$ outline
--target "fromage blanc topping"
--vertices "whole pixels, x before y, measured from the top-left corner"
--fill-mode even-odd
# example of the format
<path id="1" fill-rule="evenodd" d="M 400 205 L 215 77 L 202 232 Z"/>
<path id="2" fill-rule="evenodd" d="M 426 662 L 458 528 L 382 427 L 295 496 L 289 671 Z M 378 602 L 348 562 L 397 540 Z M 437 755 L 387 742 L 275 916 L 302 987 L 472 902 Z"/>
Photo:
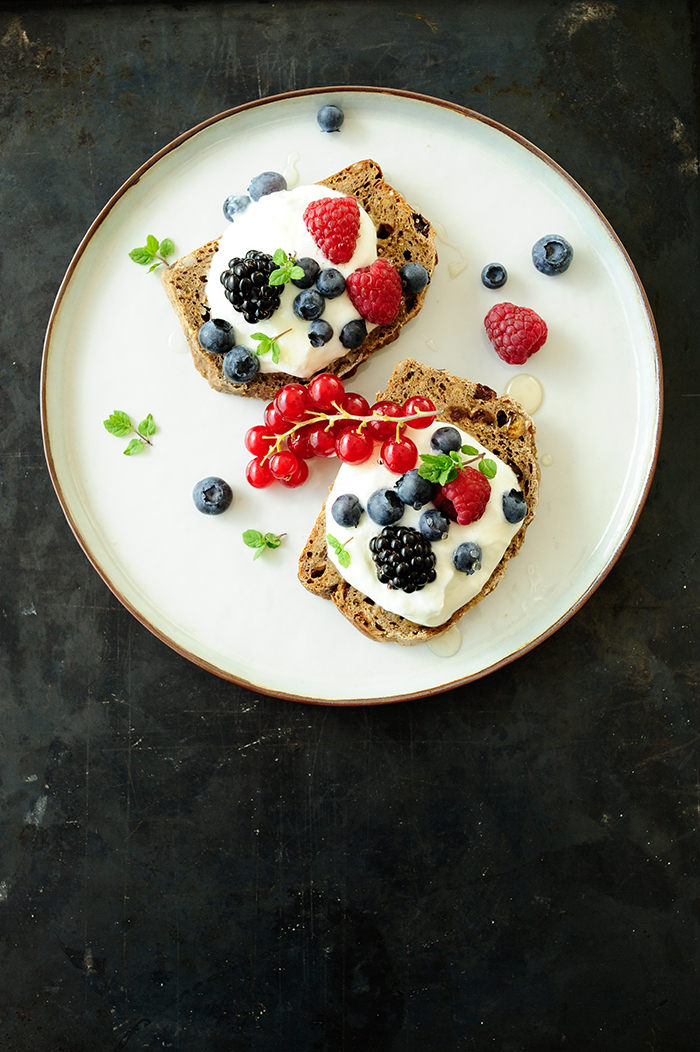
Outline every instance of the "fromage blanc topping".
<path id="1" fill-rule="evenodd" d="M 349 262 L 342 264 L 330 264 L 314 241 L 303 220 L 304 209 L 313 201 L 333 196 L 344 197 L 340 192 L 318 185 L 302 185 L 290 190 L 275 192 L 262 197 L 234 219 L 222 236 L 210 268 L 206 294 L 213 317 L 225 319 L 233 326 L 236 342 L 255 351 L 258 342 L 250 338 L 254 332 L 273 337 L 286 333 L 278 342 L 280 350 L 279 362 L 274 363 L 269 354 L 260 357 L 261 372 L 284 372 L 305 379 L 348 351 L 340 342 L 340 332 L 346 323 L 361 318 L 346 292 L 326 300 L 321 318 L 330 324 L 334 335 L 321 347 L 312 347 L 308 338 L 309 322 L 298 318 L 293 311 L 294 300 L 301 290 L 290 282 L 283 286 L 280 305 L 270 318 L 250 324 L 235 310 L 225 295 L 219 276 L 228 268 L 231 259 L 244 256 L 251 248 L 271 255 L 280 248 L 296 259 L 307 257 L 315 259 L 322 268 L 333 266 L 345 277 L 358 268 L 370 266 L 377 257 L 375 227 L 369 215 L 360 207 L 360 228 L 355 251 Z M 367 323 L 368 332 L 374 327 Z"/>
<path id="2" fill-rule="evenodd" d="M 328 556 L 346 581 L 381 607 L 425 627 L 436 627 L 447 622 L 454 612 L 477 595 L 489 579 L 521 524 L 507 521 L 503 508 L 503 496 L 513 490 L 519 491 L 519 483 L 513 470 L 471 436 L 457 428 L 462 436 L 462 444 L 474 447 L 496 464 L 496 475 L 490 479 L 491 495 L 482 518 L 464 527 L 450 520 L 447 538 L 431 542 L 436 561 L 436 579 L 419 590 L 408 593 L 379 582 L 369 545 L 372 538 L 382 532 L 383 527 L 371 520 L 366 505 L 371 494 L 380 489 L 395 487 L 399 477 L 379 462 L 376 456 L 358 467 L 343 463 L 331 489 L 326 505 L 326 532 L 336 539 L 339 549 L 329 543 Z M 364 509 L 356 526 L 343 527 L 334 520 L 331 510 L 336 499 L 343 494 L 354 494 Z M 480 567 L 469 574 L 456 569 L 453 560 L 454 551 L 467 541 L 477 545 L 481 552 Z M 430 436 L 445 423 L 438 422 L 423 430 L 407 428 L 406 433 L 416 445 L 419 453 L 430 453 Z M 406 504 L 397 525 L 418 528 L 421 515 L 435 505 L 430 502 L 418 510 Z M 341 565 L 338 549 L 350 555 L 349 565 Z"/>

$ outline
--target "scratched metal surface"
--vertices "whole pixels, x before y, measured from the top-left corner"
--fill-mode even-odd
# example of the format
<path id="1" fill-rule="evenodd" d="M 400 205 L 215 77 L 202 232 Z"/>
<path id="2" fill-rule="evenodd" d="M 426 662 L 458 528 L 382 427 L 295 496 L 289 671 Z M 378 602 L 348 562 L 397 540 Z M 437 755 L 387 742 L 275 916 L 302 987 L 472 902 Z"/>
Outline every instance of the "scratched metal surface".
<path id="1" fill-rule="evenodd" d="M 697 934 L 700 921 L 698 723 L 698 475 L 693 470 L 700 403 L 698 214 L 698 29 L 694 3 L 543 0 L 500 2 L 353 3 L 29 4 L 0 4 L 1 123 L 0 501 L 0 1037 L 4 1052 L 161 1049 L 386 1052 L 601 1050 L 691 1052 L 699 1047 Z M 385 85 L 443 97 L 487 114 L 533 140 L 574 176 L 606 213 L 637 266 L 659 325 L 666 377 L 666 420 L 658 473 L 639 526 L 614 570 L 578 616 L 532 653 L 482 682 L 424 701 L 380 708 L 327 710 L 267 698 L 218 680 L 177 656 L 132 619 L 107 590 L 76 545 L 54 496 L 40 445 L 38 383 L 42 338 L 53 299 L 74 249 L 101 206 L 144 159 L 198 121 L 247 99 L 326 83 Z"/>

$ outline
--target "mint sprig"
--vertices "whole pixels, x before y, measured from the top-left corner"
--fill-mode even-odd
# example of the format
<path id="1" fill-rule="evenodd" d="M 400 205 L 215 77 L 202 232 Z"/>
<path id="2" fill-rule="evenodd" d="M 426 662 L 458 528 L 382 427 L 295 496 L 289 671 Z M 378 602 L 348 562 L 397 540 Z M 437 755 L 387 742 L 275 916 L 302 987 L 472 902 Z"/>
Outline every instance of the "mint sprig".
<path id="1" fill-rule="evenodd" d="M 152 235 L 148 235 L 145 246 L 135 248 L 129 252 L 130 259 L 141 266 L 150 266 L 149 273 L 161 265 L 169 266 L 166 256 L 172 255 L 175 250 L 173 241 L 169 238 L 160 241 Z"/>
<path id="2" fill-rule="evenodd" d="M 280 338 L 292 330 L 289 329 L 275 336 L 269 336 L 261 332 L 251 333 L 251 339 L 258 341 L 258 345 L 255 349 L 255 353 L 260 356 L 270 352 L 273 363 L 277 364 L 279 361 L 281 350 L 278 342 Z"/>
<path id="3" fill-rule="evenodd" d="M 423 462 L 418 469 L 419 476 L 439 485 L 443 486 L 455 479 L 462 468 L 470 465 L 477 461 L 476 468 L 488 479 L 494 478 L 497 472 L 497 464 L 491 459 L 486 457 L 485 453 L 480 453 L 475 447 L 468 445 L 462 445 L 460 452 L 470 457 L 470 460 L 463 461 L 457 451 L 433 455 L 427 454 L 420 454 L 420 458 Z"/>
<path id="4" fill-rule="evenodd" d="M 114 411 L 103 423 L 106 430 L 115 437 L 122 438 L 132 433 L 137 436 L 131 440 L 123 451 L 124 455 L 130 456 L 141 452 L 146 444 L 151 445 L 150 438 L 157 431 L 152 414 L 148 414 L 135 428 L 128 414 L 122 411 Z"/>
<path id="5" fill-rule="evenodd" d="M 276 535 L 270 532 L 264 534 L 260 531 L 256 530 L 246 530 L 242 535 L 242 539 L 247 546 L 256 550 L 254 556 L 254 560 L 260 557 L 267 548 L 274 549 L 279 547 L 285 534 Z"/>
<path id="6" fill-rule="evenodd" d="M 347 551 L 346 546 L 352 538 L 352 536 L 342 544 L 331 534 L 327 534 L 327 541 L 330 547 L 335 551 L 341 567 L 346 568 L 350 565 L 351 559 L 350 553 Z"/>
<path id="7" fill-rule="evenodd" d="M 282 249 L 277 249 L 274 253 L 272 259 L 278 268 L 271 272 L 267 284 L 275 286 L 286 284 L 293 279 L 297 280 L 304 277 L 304 270 L 298 266 L 294 257 L 290 256 Z"/>

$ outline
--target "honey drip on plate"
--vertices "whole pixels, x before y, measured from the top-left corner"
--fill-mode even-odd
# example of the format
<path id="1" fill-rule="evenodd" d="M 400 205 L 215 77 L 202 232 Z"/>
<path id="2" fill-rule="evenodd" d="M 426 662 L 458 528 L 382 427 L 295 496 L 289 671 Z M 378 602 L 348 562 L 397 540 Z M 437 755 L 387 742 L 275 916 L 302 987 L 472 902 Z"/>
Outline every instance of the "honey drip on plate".
<path id="1" fill-rule="evenodd" d="M 530 415 L 534 414 L 540 406 L 543 398 L 543 389 L 539 380 L 530 374 L 522 373 L 513 377 L 506 386 L 505 393 L 517 401 L 522 407 L 524 411 Z"/>
<path id="2" fill-rule="evenodd" d="M 427 642 L 427 646 L 437 655 L 441 657 L 450 657 L 455 655 L 461 647 L 462 643 L 462 634 L 457 626 L 455 624 L 445 632 L 434 637 Z"/>
<path id="3" fill-rule="evenodd" d="M 459 260 L 448 264 L 447 269 L 451 279 L 457 276 L 467 267 L 467 258 L 461 246 L 456 242 L 449 238 L 444 227 L 439 222 L 432 222 L 433 227 L 439 240 L 444 244 L 452 248 L 456 249 L 459 255 Z"/>
<path id="4" fill-rule="evenodd" d="M 296 164 L 300 160 L 300 156 L 298 152 L 292 151 L 288 156 L 285 168 L 282 174 L 286 181 L 288 189 L 292 189 L 298 184 L 299 178 L 299 174 L 296 168 Z"/>

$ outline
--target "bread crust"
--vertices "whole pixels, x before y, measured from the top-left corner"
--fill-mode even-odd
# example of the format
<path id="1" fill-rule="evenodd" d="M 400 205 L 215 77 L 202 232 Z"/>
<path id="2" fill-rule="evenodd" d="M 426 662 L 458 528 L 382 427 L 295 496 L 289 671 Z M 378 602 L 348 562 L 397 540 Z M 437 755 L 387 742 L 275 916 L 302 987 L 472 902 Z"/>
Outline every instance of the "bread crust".
<path id="1" fill-rule="evenodd" d="M 495 588 L 505 574 L 507 562 L 520 551 L 528 527 L 534 517 L 538 501 L 540 476 L 533 421 L 517 402 L 508 396 L 499 396 L 490 388 L 430 367 L 411 359 L 407 359 L 397 365 L 384 390 L 377 393 L 376 400 L 386 399 L 401 403 L 414 394 L 429 397 L 436 406 L 438 420 L 460 427 L 512 468 L 528 504 L 526 515 L 494 572 L 478 594 L 454 613 L 443 625 L 432 627 L 421 626 L 382 608 L 343 579 L 327 555 L 325 502 L 299 559 L 298 577 L 306 589 L 321 598 L 332 600 L 339 611 L 362 633 L 373 640 L 408 645 L 424 642 L 446 631 Z"/>
<path id="2" fill-rule="evenodd" d="M 403 197 L 384 180 L 381 168 L 374 160 L 359 161 L 323 180 L 318 184 L 355 197 L 371 218 L 377 231 L 377 254 L 390 260 L 399 268 L 410 260 L 422 264 L 431 276 L 437 262 L 434 231 L 429 222 L 409 205 Z M 188 341 L 195 367 L 215 391 L 270 400 L 287 382 L 308 383 L 313 378 L 302 379 L 283 372 L 261 373 L 249 384 L 237 385 L 227 380 L 222 371 L 221 356 L 207 354 L 199 345 L 197 335 L 200 327 L 210 316 L 205 290 L 213 257 L 218 248 L 219 239 L 214 239 L 178 260 L 161 272 L 161 281 Z M 403 295 L 398 315 L 393 324 L 374 328 L 359 348 L 349 351 L 319 371 L 332 373 L 348 379 L 370 355 L 397 339 L 403 326 L 420 312 L 426 293 L 425 289 L 414 295 Z"/>

